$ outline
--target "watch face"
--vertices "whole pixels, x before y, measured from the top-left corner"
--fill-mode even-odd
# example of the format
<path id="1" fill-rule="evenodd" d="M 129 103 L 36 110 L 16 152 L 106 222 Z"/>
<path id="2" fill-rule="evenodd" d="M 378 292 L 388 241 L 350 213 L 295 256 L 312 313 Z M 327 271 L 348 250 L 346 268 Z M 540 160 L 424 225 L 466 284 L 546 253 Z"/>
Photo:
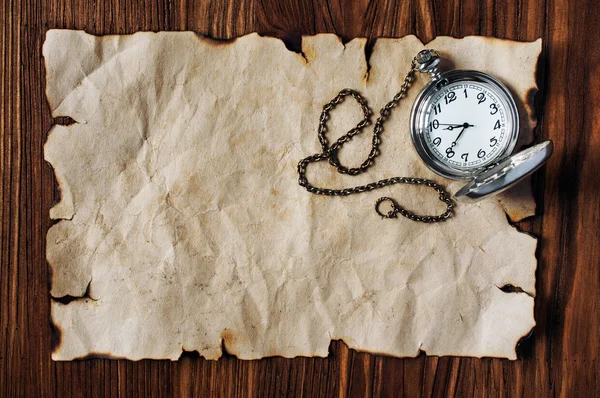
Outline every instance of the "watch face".
<path id="1" fill-rule="evenodd" d="M 440 160 L 454 167 L 463 169 L 484 166 L 492 162 L 507 144 L 507 126 L 506 107 L 500 99 L 500 94 L 494 91 L 489 85 L 478 82 L 460 82 L 450 84 L 435 94 L 428 105 L 427 114 L 426 143 L 432 154 Z"/>
<path id="2" fill-rule="evenodd" d="M 512 98 L 506 89 L 499 82 L 485 74 L 474 71 L 451 71 L 442 75 L 441 83 L 433 82 L 425 88 L 415 103 L 411 120 L 413 139 L 420 155 L 430 168 L 442 175 L 452 178 L 466 178 L 505 157 L 514 147 L 518 133 L 516 107 Z"/>

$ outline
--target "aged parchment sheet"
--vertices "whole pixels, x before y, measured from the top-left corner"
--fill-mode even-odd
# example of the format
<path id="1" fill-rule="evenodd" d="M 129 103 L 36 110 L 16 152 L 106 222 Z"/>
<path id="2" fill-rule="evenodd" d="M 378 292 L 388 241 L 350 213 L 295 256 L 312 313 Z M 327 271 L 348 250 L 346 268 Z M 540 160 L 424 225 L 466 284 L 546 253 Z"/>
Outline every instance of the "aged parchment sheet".
<path id="1" fill-rule="evenodd" d="M 52 269 L 52 297 L 66 299 L 52 302 L 52 318 L 61 336 L 52 358 L 60 361 L 96 354 L 130 358 L 178 358 L 183 350 L 195 350 L 212 360 L 222 355 L 222 343 L 231 354 L 248 359 L 269 356 L 326 356 L 331 339 L 342 339 L 352 348 L 398 356 L 415 356 L 421 350 L 433 355 L 497 356 L 515 358 L 515 343 L 534 327 L 535 257 L 536 240 L 509 225 L 505 210 L 516 220 L 531 214 L 535 208 L 527 183 L 515 192 L 476 205 L 458 205 L 455 217 L 445 223 L 427 225 L 403 219 L 383 220 L 373 211 L 374 200 L 385 194 L 418 213 L 439 213 L 443 208 L 433 191 L 418 187 L 401 186 L 344 198 L 316 197 L 297 185 L 296 162 L 320 149 L 315 132 L 321 107 L 345 87 L 359 89 L 375 112 L 397 92 L 415 54 L 425 46 L 415 37 L 377 40 L 367 64 L 364 39 L 343 43 L 333 34 L 303 38 L 302 53 L 290 52 L 280 40 L 252 34 L 227 43 L 211 41 L 191 33 L 140 33 L 129 36 L 95 37 L 78 31 L 49 31 L 43 49 L 47 70 L 47 95 L 53 116 L 69 116 L 76 122 L 68 126 L 54 125 L 45 146 L 45 157 L 54 169 L 63 197 L 51 210 L 51 218 L 59 220 L 47 233 L 47 257 Z M 452 59 L 455 67 L 478 69 L 499 77 L 521 101 L 522 143 L 529 142 L 535 121 L 531 113 L 537 61 L 542 42 L 522 43 L 474 37 L 459 40 L 440 36 L 428 45 Z M 361 177 L 340 176 L 325 162 L 309 167 L 309 178 L 323 187 L 346 187 L 398 175 L 431 178 L 456 191 L 462 183 L 444 180 L 430 172 L 419 160 L 409 140 L 408 117 L 412 101 L 428 79 L 421 75 L 386 125 L 378 163 Z M 331 114 L 332 137 L 339 136 L 360 119 L 359 108 L 348 100 Z M 369 129 L 340 152 L 343 164 L 358 165 L 369 152 Z M 520 286 L 522 292 L 502 292 L 504 285 Z"/>

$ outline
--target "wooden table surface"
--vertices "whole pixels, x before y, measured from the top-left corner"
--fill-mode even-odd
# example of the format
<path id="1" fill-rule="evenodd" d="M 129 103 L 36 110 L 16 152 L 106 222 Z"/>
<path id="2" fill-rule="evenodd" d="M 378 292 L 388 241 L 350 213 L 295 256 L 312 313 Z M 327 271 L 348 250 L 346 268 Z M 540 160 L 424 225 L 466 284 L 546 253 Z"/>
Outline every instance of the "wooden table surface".
<path id="1" fill-rule="evenodd" d="M 274 396 L 293 394 L 317 395 L 490 396 L 600 396 L 600 289 L 600 202 L 599 198 L 600 170 L 600 73 L 600 21 L 595 0 L 556 0 L 545 3 L 539 0 L 481 1 L 437 0 L 433 1 L 341 0 L 263 0 L 144 0 L 4 0 L 0 6 L 1 57 L 0 96 L 0 198 L 0 396 L 202 395 L 207 394 Z M 448 357 L 392 358 L 351 351 L 341 341 L 332 342 L 329 357 L 243 361 L 227 355 L 215 363 L 187 353 L 177 362 L 147 360 L 136 362 L 98 359 L 58 363 L 50 361 L 53 339 L 50 317 L 49 270 L 45 258 L 45 234 L 51 223 L 48 210 L 58 196 L 53 172 L 43 159 L 43 144 L 53 122 L 44 96 L 45 74 L 41 50 L 46 30 L 53 28 L 81 29 L 94 34 L 122 34 L 151 30 L 191 30 L 217 38 L 231 38 L 255 31 L 297 44 L 299 35 L 331 31 L 347 39 L 358 37 L 398 37 L 413 33 L 426 42 L 438 35 L 482 35 L 521 40 L 545 39 L 539 69 L 540 91 L 535 99 L 539 123 L 536 139 L 553 139 L 556 153 L 533 181 L 539 214 L 519 224 L 519 228 L 539 236 L 536 311 L 537 326 L 532 336 L 518 348 L 518 361 Z"/>

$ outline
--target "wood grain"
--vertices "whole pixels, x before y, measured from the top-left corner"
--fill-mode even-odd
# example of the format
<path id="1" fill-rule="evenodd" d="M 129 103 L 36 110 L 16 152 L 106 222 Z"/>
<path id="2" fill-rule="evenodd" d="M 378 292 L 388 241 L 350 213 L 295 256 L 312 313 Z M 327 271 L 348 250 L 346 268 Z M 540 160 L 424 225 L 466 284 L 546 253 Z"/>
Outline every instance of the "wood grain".
<path id="1" fill-rule="evenodd" d="M 600 20 L 593 0 L 511 0 L 504 2 L 493 0 L 373 1 L 273 0 L 151 0 L 135 2 L 128 0 L 4 0 L 0 6 L 0 104 L 0 198 L 0 396 L 166 396 L 174 395 L 279 396 L 284 395 L 335 396 L 600 396 L 600 270 L 600 201 L 598 193 L 600 162 L 600 80 Z M 533 335 L 519 347 L 519 361 L 421 356 L 402 360 L 351 351 L 342 342 L 332 342 L 329 358 L 270 358 L 258 361 L 240 361 L 228 355 L 215 363 L 186 352 L 179 362 L 157 361 L 134 362 L 99 359 L 60 363 L 50 361 L 53 336 L 49 315 L 48 266 L 45 260 L 45 234 L 51 222 L 47 213 L 58 195 L 52 170 L 43 160 L 43 143 L 53 122 L 44 96 L 45 78 L 41 47 L 46 30 L 53 28 L 83 29 L 93 34 L 130 33 L 142 30 L 191 30 L 217 38 L 230 38 L 255 31 L 297 43 L 299 35 L 330 31 L 345 38 L 416 35 L 426 42 L 438 35 L 462 36 L 476 34 L 521 40 L 545 39 L 539 70 L 540 91 L 535 101 L 540 123 L 535 136 L 554 140 L 555 153 L 546 168 L 533 179 L 539 214 L 518 226 L 540 237 L 535 314 L 538 325 Z"/>

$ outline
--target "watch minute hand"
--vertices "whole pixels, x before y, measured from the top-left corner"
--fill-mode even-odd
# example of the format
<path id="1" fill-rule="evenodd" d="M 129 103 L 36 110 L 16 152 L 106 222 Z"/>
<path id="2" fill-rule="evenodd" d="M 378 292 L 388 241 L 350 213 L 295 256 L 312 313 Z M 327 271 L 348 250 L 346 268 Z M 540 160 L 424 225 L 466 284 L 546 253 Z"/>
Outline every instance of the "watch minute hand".
<path id="1" fill-rule="evenodd" d="M 464 128 L 462 129 L 475 126 L 471 124 L 464 122 L 466 123 L 460 124 L 451 125 L 453 124 L 447 124 L 448 127 L 444 128 L 444 129 L 448 130 L 452 130 L 455 128 L 463 127 Z M 446 124 L 441 124 L 444 125 Z"/>
<path id="2" fill-rule="evenodd" d="M 468 123 L 456 124 L 447 124 L 439 123 L 439 125 L 442 125 L 449 126 L 443 129 L 448 130 L 452 130 L 455 128 L 463 127 L 464 128 L 470 127 L 474 127 L 474 125 Z"/>
<path id="3" fill-rule="evenodd" d="M 450 130 L 450 131 L 454 129 L 454 128 L 458 128 L 464 126 L 461 124 L 439 124 L 442 125 L 449 126 L 444 128 L 446 130 Z"/>

